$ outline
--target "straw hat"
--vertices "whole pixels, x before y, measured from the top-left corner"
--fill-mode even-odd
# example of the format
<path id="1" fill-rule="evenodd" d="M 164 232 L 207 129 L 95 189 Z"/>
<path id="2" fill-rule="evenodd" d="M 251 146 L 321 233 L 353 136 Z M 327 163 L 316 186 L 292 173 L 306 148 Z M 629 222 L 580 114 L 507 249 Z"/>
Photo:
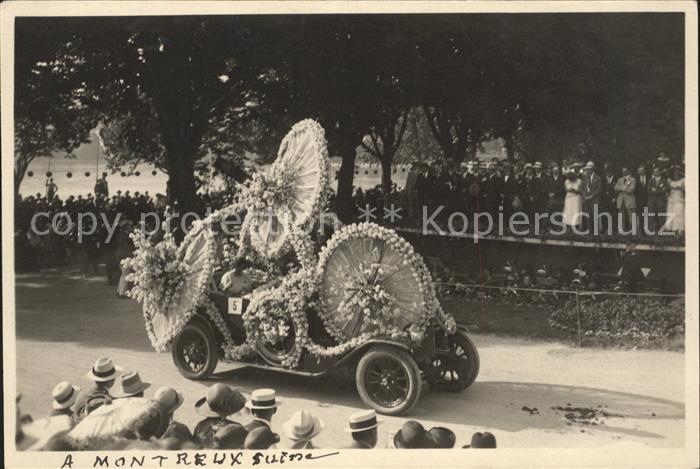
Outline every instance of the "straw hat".
<path id="1" fill-rule="evenodd" d="M 343 431 L 350 433 L 354 433 L 368 430 L 378 427 L 376 426 L 383 421 L 377 419 L 376 412 L 373 410 L 363 410 L 350 415 L 349 418 L 349 426 Z"/>
<path id="2" fill-rule="evenodd" d="M 101 382 L 109 381 L 115 379 L 120 371 L 124 370 L 119 366 L 114 365 L 111 358 L 107 357 L 103 357 L 98 359 L 90 370 L 85 374 L 88 378 L 94 381 Z"/>
<path id="3" fill-rule="evenodd" d="M 71 407 L 75 402 L 77 395 L 80 391 L 80 388 L 72 385 L 67 381 L 63 381 L 55 386 L 52 392 L 53 401 L 52 404 L 53 409 L 66 409 Z"/>
<path id="4" fill-rule="evenodd" d="M 142 381 L 138 372 L 129 372 L 122 375 L 120 375 L 115 384 L 115 390 L 111 391 L 111 395 L 116 398 L 123 397 L 130 397 L 142 392 L 152 384 Z"/>
<path id="5" fill-rule="evenodd" d="M 309 440 L 318 435 L 323 428 L 323 423 L 319 418 L 312 415 L 304 410 L 299 410 L 294 413 L 287 422 L 284 423 L 283 428 L 285 436 L 294 441 L 303 440 Z"/>
<path id="6" fill-rule="evenodd" d="M 275 390 L 268 388 L 263 388 L 252 391 L 251 399 L 246 402 L 245 405 L 249 410 L 253 410 L 257 409 L 262 410 L 275 408 L 281 404 L 278 400 L 277 402 Z"/>

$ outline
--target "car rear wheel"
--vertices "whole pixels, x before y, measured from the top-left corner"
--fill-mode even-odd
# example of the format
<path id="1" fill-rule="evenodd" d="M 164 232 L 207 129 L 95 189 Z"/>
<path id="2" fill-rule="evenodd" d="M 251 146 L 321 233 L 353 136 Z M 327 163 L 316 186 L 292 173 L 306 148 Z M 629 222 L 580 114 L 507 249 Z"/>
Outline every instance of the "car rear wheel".
<path id="1" fill-rule="evenodd" d="M 435 354 L 432 365 L 437 375 L 437 380 L 433 383 L 436 388 L 443 391 L 449 391 L 458 392 L 467 388 L 472 385 L 478 376 L 480 365 L 478 352 L 474 344 L 466 334 L 458 330 L 456 333 L 446 338 L 449 345 L 449 350 Z"/>
<path id="2" fill-rule="evenodd" d="M 218 361 L 217 352 L 217 344 L 211 331 L 207 325 L 199 321 L 192 321 L 184 326 L 181 332 L 174 338 L 172 346 L 172 354 L 173 360 L 178 370 L 184 377 L 194 380 L 202 380 L 207 378 L 215 369 Z"/>
<path id="3" fill-rule="evenodd" d="M 379 413 L 389 415 L 398 415 L 405 414 L 413 408 L 420 398 L 422 383 L 420 370 L 414 359 L 405 351 L 395 347 L 385 346 L 375 346 L 365 353 L 358 363 L 356 371 L 356 384 L 359 395 L 365 404 L 374 409 Z"/>

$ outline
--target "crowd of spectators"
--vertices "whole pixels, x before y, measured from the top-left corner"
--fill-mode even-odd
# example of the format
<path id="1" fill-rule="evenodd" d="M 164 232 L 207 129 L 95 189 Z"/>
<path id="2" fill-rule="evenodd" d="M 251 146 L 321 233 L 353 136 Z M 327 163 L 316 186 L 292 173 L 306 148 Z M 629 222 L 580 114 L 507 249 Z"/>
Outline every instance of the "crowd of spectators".
<path id="1" fill-rule="evenodd" d="M 323 430 L 324 425 L 321 419 L 306 410 L 297 410 L 277 431 L 275 419 L 278 403 L 275 390 L 267 388 L 254 390 L 248 399 L 239 391 L 222 383 L 213 384 L 194 404 L 194 411 L 204 418 L 192 429 L 178 421 L 174 415 L 185 401 L 183 394 L 169 386 L 160 387 L 149 397 L 146 392 L 152 384 L 142 381 L 139 372 L 123 370 L 108 357 L 102 357 L 85 373 L 91 384 L 83 390 L 67 381 L 60 382 L 53 389 L 49 416 L 36 422 L 20 411 L 20 396 L 16 401 L 16 443 L 19 450 L 68 451 L 85 450 L 186 449 L 245 449 L 254 450 L 284 448 L 297 450 L 318 448 L 314 440 Z M 416 420 L 405 421 L 387 444 L 390 448 L 454 448 L 457 436 L 450 429 L 443 427 L 426 428 Z M 347 417 L 347 441 L 338 445 L 350 449 L 372 449 L 377 445 L 380 422 L 374 410 L 369 409 L 356 412 Z M 496 440 L 493 434 L 477 432 L 464 448 L 496 448 Z M 244 424 L 236 421 L 241 417 L 249 421 Z"/>
<path id="2" fill-rule="evenodd" d="M 404 208 L 401 224 L 421 227 L 426 214 L 440 213 L 433 219 L 445 221 L 454 212 L 465 214 L 471 221 L 475 214 L 488 213 L 494 221 L 494 227 L 499 223 L 499 213 L 503 214 L 503 230 L 507 235 L 511 230 L 508 221 L 515 213 L 527 215 L 525 226 L 533 227 L 537 214 L 561 214 L 566 234 L 603 236 L 607 235 L 616 237 L 633 235 L 658 239 L 662 233 L 682 235 L 685 230 L 684 212 L 685 200 L 684 169 L 679 165 L 674 165 L 662 153 L 654 162 L 640 165 L 636 168 L 624 166 L 616 170 L 607 162 L 599 169 L 594 162 L 572 162 L 563 167 L 556 163 L 529 162 L 501 160 L 485 161 L 472 161 L 459 165 L 446 161 L 432 165 L 421 163 L 413 164 L 401 189 L 394 184 L 390 194 L 384 194 L 380 186 L 367 190 L 357 189 L 354 195 L 357 207 L 386 207 L 391 204 Z M 554 227 L 543 217 L 538 232 L 530 229 L 528 236 L 547 235 Z M 595 212 L 599 221 L 597 234 L 593 232 Z M 642 218 L 646 209 L 651 214 L 646 222 Z M 467 230 L 475 230 L 473 223 Z M 667 217 L 663 213 L 674 214 Z"/>

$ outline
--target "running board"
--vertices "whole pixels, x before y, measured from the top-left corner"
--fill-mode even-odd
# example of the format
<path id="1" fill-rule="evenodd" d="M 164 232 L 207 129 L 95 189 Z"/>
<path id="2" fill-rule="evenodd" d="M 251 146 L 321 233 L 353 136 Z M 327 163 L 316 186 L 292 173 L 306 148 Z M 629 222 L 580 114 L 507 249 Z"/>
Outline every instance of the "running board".
<path id="1" fill-rule="evenodd" d="M 240 365 L 244 367 L 251 367 L 255 368 L 268 370 L 290 374 L 297 375 L 307 376 L 312 377 L 319 377 L 327 374 L 329 370 L 318 372 L 313 372 L 290 369 L 282 367 L 274 366 L 268 364 L 264 364 L 245 362 L 237 361 L 221 360 L 226 363 Z M 334 367 L 330 369 L 334 369 Z"/>

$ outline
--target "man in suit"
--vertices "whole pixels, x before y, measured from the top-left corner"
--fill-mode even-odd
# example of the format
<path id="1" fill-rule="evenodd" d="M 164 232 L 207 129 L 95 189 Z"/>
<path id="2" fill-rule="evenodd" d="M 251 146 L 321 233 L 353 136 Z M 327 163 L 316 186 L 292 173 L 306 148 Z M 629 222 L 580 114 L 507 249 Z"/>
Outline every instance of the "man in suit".
<path id="1" fill-rule="evenodd" d="M 667 180 L 662 176 L 661 167 L 655 166 L 652 171 L 652 175 L 648 183 L 647 190 L 647 204 L 650 214 L 650 233 L 657 233 L 659 229 L 663 226 L 665 219 L 663 215 L 667 209 L 667 193 L 669 188 Z"/>
<path id="2" fill-rule="evenodd" d="M 352 444 L 346 449 L 371 449 L 375 447 L 378 437 L 377 430 L 378 422 L 375 410 L 365 410 L 355 413 L 349 416 L 349 427 L 344 431 L 351 433 L 352 439 Z"/>
<path id="3" fill-rule="evenodd" d="M 546 213 L 550 213 L 561 212 L 563 209 L 565 193 L 565 189 L 564 178 L 558 165 L 554 163 L 551 168 L 551 175 L 547 177 L 544 184 L 545 196 L 548 198 L 545 206 Z"/>
<path id="4" fill-rule="evenodd" d="M 588 230 L 596 229 L 599 230 L 600 228 L 597 223 L 596 214 L 599 210 L 600 198 L 603 186 L 602 179 L 595 172 L 595 166 L 592 161 L 588 161 L 584 168 L 583 185 L 584 210 L 587 214 L 587 218 Z"/>
<path id="5" fill-rule="evenodd" d="M 637 173 L 637 178 L 635 192 L 635 196 L 637 204 L 638 213 L 642 213 L 645 206 L 647 206 L 648 190 L 648 185 L 650 178 L 647 173 L 647 169 L 645 165 L 641 164 L 638 168 Z"/>
<path id="6" fill-rule="evenodd" d="M 615 191 L 617 195 L 616 207 L 619 213 L 622 214 L 623 222 L 623 228 L 627 231 L 636 227 L 636 209 L 637 207 L 635 195 L 636 187 L 636 180 L 631 174 L 628 167 L 622 167 L 622 175 L 615 184 Z"/>
<path id="7" fill-rule="evenodd" d="M 533 211 L 535 213 L 545 213 L 547 198 L 545 192 L 545 185 L 546 177 L 543 171 L 543 164 L 537 160 L 533 166 L 534 174 L 531 185 L 531 189 L 532 193 L 534 206 Z"/>
<path id="8" fill-rule="evenodd" d="M 603 193 L 601 203 L 603 212 L 611 215 L 613 221 L 617 215 L 616 208 L 616 203 L 617 195 L 614 189 L 616 181 L 618 179 L 610 164 L 606 162 L 603 167 L 603 172 L 602 176 L 603 184 Z M 605 226 L 605 228 L 609 234 L 613 234 L 615 223 L 611 222 L 609 226 Z M 601 218 L 604 220 L 607 218 L 603 217 Z"/>
<path id="9" fill-rule="evenodd" d="M 252 391 L 251 399 L 244 404 L 253 417 L 252 421 L 245 426 L 246 431 L 250 432 L 255 429 L 261 427 L 266 427 L 271 429 L 271 421 L 277 410 L 276 392 L 272 389 L 265 388 Z M 274 434 L 275 442 L 279 442 L 279 435 Z"/>

